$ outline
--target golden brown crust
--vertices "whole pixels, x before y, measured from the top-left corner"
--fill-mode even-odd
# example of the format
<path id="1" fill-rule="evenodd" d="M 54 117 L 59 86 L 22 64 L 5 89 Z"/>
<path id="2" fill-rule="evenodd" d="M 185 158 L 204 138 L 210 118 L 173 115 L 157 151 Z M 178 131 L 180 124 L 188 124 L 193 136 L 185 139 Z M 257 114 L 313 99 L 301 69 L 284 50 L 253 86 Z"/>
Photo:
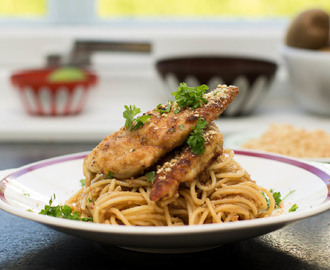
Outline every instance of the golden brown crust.
<path id="1" fill-rule="evenodd" d="M 174 196 L 177 191 L 179 184 L 183 182 L 193 181 L 200 173 L 206 169 L 215 158 L 222 154 L 223 148 L 223 142 L 222 135 L 214 123 L 212 122 L 206 127 L 203 135 L 205 140 L 205 152 L 201 155 L 197 155 L 193 153 L 188 145 L 184 146 L 181 151 L 178 151 L 176 155 L 171 160 L 166 162 L 157 170 L 156 177 L 150 192 L 150 200 L 156 201 L 162 198 L 166 199 Z"/>
<path id="2" fill-rule="evenodd" d="M 125 127 L 114 133 L 108 136 L 85 158 L 83 166 L 83 171 L 86 178 L 86 185 L 88 185 L 93 177 L 97 174 L 107 174 L 111 172 L 114 178 L 121 179 L 125 179 L 139 175 L 145 171 L 145 169 L 157 163 L 166 153 L 183 144 L 196 125 L 198 118 L 202 118 L 209 122 L 218 118 L 221 113 L 225 110 L 239 92 L 237 87 L 231 86 L 219 85 L 218 88 L 204 95 L 209 102 L 196 109 L 187 108 L 181 109 L 179 113 L 175 113 L 177 106 L 176 102 L 173 102 L 170 112 L 162 114 L 155 109 L 146 114 L 150 115 L 149 123 L 136 130 L 130 131 Z"/>

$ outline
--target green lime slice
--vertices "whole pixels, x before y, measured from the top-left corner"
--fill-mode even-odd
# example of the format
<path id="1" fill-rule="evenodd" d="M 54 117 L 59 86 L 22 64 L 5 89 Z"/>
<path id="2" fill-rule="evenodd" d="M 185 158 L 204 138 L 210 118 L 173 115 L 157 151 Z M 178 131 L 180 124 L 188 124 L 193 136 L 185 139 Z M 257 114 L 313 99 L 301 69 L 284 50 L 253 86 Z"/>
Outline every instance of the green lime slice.
<path id="1" fill-rule="evenodd" d="M 48 79 L 48 81 L 53 82 L 69 82 L 85 80 L 86 79 L 86 75 L 84 71 L 78 68 L 72 67 L 64 67 L 56 70 L 49 74 Z"/>

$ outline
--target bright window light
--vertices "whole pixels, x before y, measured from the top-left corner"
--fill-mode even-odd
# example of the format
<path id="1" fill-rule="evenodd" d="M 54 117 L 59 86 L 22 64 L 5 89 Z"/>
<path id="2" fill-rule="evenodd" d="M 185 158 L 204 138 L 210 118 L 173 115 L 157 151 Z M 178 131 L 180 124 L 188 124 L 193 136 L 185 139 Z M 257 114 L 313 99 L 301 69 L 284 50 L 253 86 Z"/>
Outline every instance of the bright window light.
<path id="1" fill-rule="evenodd" d="M 155 0 L 98 0 L 98 5 L 97 9 L 98 15 L 102 18 L 121 17 L 158 16 L 171 17 L 175 16 L 192 17 L 242 17 L 246 18 L 265 17 L 291 17 L 302 10 L 317 7 L 325 9 L 330 11 L 330 0 L 240 0 Z"/>
<path id="2" fill-rule="evenodd" d="M 47 22 L 52 24 L 61 23 L 61 24 L 80 23 L 84 24 L 113 22 L 117 19 L 154 19 L 158 18 L 165 19 L 169 18 L 184 19 L 224 19 L 228 18 L 233 19 L 253 19 L 291 18 L 301 11 L 312 8 L 321 8 L 330 12 L 330 0 L 94 0 L 0 0 L 0 20 L 11 22 L 28 20 L 32 18 L 35 22 L 42 23 Z"/>
<path id="3" fill-rule="evenodd" d="M 0 0 L 0 17 L 34 17 L 42 17 L 46 16 L 47 12 L 47 0 Z"/>

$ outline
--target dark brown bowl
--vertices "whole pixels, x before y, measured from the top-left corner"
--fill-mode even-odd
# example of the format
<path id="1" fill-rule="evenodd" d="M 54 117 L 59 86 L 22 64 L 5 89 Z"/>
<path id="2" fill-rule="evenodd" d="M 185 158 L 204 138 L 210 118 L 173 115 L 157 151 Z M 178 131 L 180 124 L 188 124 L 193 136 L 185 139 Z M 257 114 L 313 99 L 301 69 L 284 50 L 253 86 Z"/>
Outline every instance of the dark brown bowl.
<path id="1" fill-rule="evenodd" d="M 237 116 L 249 114 L 255 110 L 262 101 L 269 89 L 275 75 L 277 68 L 277 64 L 271 61 L 238 57 L 200 56 L 202 57 L 191 57 L 175 58 L 160 60 L 156 63 L 156 68 L 166 87 L 171 92 L 176 91 L 180 82 L 185 82 L 190 86 L 204 84 L 208 85 L 212 90 L 219 84 L 235 85 L 239 87 L 240 93 L 233 102 L 222 115 L 225 116 Z"/>

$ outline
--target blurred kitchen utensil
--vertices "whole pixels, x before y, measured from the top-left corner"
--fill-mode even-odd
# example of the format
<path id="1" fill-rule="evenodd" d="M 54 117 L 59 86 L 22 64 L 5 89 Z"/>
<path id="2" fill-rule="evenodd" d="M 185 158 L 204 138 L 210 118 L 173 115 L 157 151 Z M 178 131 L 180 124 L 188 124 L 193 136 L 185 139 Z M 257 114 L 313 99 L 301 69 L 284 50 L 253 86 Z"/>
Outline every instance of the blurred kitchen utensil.
<path id="1" fill-rule="evenodd" d="M 65 65 L 83 67 L 88 67 L 92 64 L 91 59 L 92 54 L 96 52 L 115 52 L 136 53 L 140 53 L 147 54 L 151 53 L 152 44 L 148 42 L 126 41 L 102 40 L 87 40 L 79 39 L 74 41 L 74 42 L 68 56 L 60 55 L 55 55 L 51 54 L 46 56 L 46 64 L 48 67 L 52 67 L 55 65 L 61 66 Z"/>

